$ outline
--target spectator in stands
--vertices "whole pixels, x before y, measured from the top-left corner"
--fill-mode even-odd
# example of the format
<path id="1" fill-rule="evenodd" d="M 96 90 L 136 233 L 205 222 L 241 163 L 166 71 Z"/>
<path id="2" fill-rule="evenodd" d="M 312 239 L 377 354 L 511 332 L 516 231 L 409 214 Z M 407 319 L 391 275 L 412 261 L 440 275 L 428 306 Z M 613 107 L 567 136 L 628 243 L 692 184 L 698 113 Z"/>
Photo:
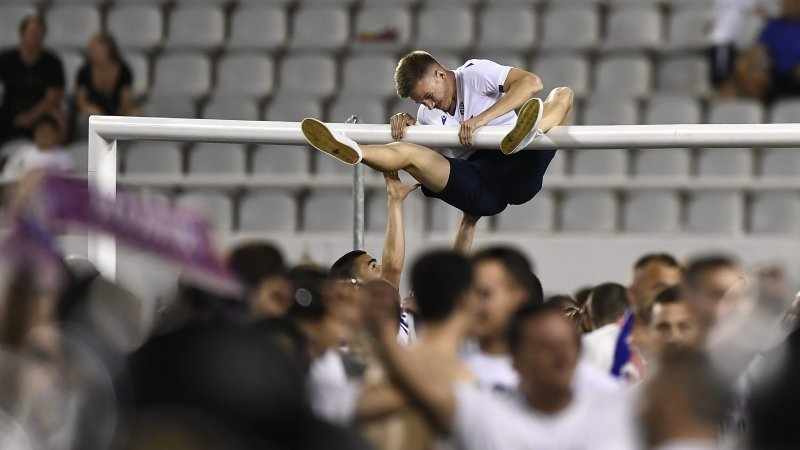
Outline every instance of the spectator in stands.
<path id="1" fill-rule="evenodd" d="M 71 172 L 75 170 L 75 166 L 71 153 L 60 145 L 65 127 L 62 115 L 58 114 L 54 117 L 44 116 L 38 120 L 33 129 L 35 143 L 18 148 L 15 153 L 11 155 L 3 170 L 4 177 L 17 177 L 29 170 L 49 170 L 65 172 Z"/>
<path id="2" fill-rule="evenodd" d="M 597 286 L 592 290 L 587 301 L 586 308 L 588 314 L 591 320 L 592 330 L 599 329 L 609 324 L 616 323 L 630 307 L 625 286 L 615 283 L 605 283 Z"/>
<path id="3" fill-rule="evenodd" d="M 78 70 L 75 98 L 75 105 L 78 112 L 85 116 L 96 115 L 141 116 L 141 111 L 134 103 L 132 86 L 133 78 L 131 70 L 121 57 L 115 40 L 111 35 L 104 33 L 99 33 L 92 36 L 88 46 L 87 59 L 83 66 Z"/>
<path id="4" fill-rule="evenodd" d="M 733 257 L 726 255 L 707 255 L 690 261 L 686 270 L 686 279 L 687 295 L 691 305 L 696 312 L 701 328 L 705 333 L 714 323 L 718 313 L 717 308 L 723 298 L 731 288 L 741 285 L 745 281 L 743 272 L 738 262 Z"/>
<path id="5" fill-rule="evenodd" d="M 770 101 L 789 96 L 800 96 L 800 0 L 783 0 L 781 17 L 769 21 L 761 33 L 758 44 L 737 60 L 735 79 L 735 87 L 738 95 L 757 99 L 763 101 Z"/>
<path id="6" fill-rule="evenodd" d="M 727 98 L 736 97 L 736 87 L 733 77 L 738 55 L 736 41 L 743 30 L 746 18 L 756 10 L 763 14 L 763 8 L 757 8 L 757 0 L 716 0 L 713 19 L 710 24 L 709 40 L 711 45 L 709 52 L 711 75 L 711 80 L 714 86 L 720 89 L 720 97 Z"/>
<path id="7" fill-rule="evenodd" d="M 284 316 L 293 305 L 292 286 L 286 275 L 286 267 L 283 256 L 275 246 L 266 241 L 254 240 L 237 245 L 229 253 L 226 263 L 230 271 L 237 275 L 244 285 L 247 292 L 245 296 L 249 304 L 250 314 L 253 320 Z"/>
<path id="8" fill-rule="evenodd" d="M 658 293 L 644 315 L 649 334 L 648 344 L 650 352 L 655 355 L 659 355 L 668 348 L 677 347 L 694 347 L 698 345 L 700 334 L 699 325 L 693 311 L 689 305 L 685 288 L 679 284 L 665 289 Z"/>
<path id="9" fill-rule="evenodd" d="M 556 305 L 564 311 L 565 316 L 574 322 L 577 330 L 580 334 L 584 334 L 583 321 L 584 314 L 582 314 L 581 309 L 577 302 L 571 297 L 567 295 L 555 295 L 548 298 L 544 303 Z"/>
<path id="10" fill-rule="evenodd" d="M 19 27 L 20 39 L 19 48 L 0 52 L 0 84 L 4 85 L 2 102 L 0 106 L 0 143 L 17 136 L 32 135 L 34 126 L 44 117 L 62 114 L 59 105 L 63 95 L 64 81 L 64 70 L 61 62 L 55 54 L 43 48 L 43 43 L 46 31 L 45 23 L 40 16 L 28 16 L 23 19 Z"/>

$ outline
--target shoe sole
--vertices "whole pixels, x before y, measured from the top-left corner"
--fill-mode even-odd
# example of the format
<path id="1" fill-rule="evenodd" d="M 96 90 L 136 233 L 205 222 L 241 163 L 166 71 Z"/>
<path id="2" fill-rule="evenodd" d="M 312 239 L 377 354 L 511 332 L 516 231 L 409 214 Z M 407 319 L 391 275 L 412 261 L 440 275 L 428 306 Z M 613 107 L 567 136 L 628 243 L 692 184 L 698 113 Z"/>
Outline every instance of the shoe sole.
<path id="1" fill-rule="evenodd" d="M 360 156 L 354 149 L 338 141 L 327 127 L 321 122 L 315 119 L 307 118 L 302 121 L 301 126 L 302 131 L 309 144 L 315 148 L 327 154 L 348 164 L 353 165 L 358 163 Z"/>
<path id="2" fill-rule="evenodd" d="M 501 151 L 507 155 L 512 154 L 518 145 L 537 127 L 541 117 L 540 107 L 541 103 L 538 99 L 532 98 L 527 101 L 520 110 L 515 126 L 512 129 L 502 140 L 500 146 Z"/>

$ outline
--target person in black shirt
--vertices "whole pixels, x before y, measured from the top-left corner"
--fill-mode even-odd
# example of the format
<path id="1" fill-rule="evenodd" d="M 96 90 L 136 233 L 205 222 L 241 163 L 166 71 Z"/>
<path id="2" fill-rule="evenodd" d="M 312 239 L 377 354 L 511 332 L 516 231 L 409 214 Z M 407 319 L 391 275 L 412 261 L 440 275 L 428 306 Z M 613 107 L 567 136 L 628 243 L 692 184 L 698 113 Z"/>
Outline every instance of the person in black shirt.
<path id="1" fill-rule="evenodd" d="M 78 72 L 75 102 L 78 111 L 86 116 L 93 115 L 117 115 L 124 116 L 141 114 L 133 103 L 132 74 L 130 69 L 120 56 L 116 43 L 112 36 L 104 33 L 98 33 L 91 38 L 89 45 L 87 61 Z"/>
<path id="2" fill-rule="evenodd" d="M 43 117 L 61 113 L 59 105 L 63 95 L 64 79 L 63 65 L 57 56 L 43 48 L 43 42 L 46 30 L 43 19 L 38 16 L 28 16 L 22 20 L 19 30 L 20 34 L 20 44 L 18 49 L 11 49 L 0 53 L 0 82 L 5 86 L 0 109 L 0 143 L 17 136 L 25 135 L 30 136 L 34 125 Z"/>

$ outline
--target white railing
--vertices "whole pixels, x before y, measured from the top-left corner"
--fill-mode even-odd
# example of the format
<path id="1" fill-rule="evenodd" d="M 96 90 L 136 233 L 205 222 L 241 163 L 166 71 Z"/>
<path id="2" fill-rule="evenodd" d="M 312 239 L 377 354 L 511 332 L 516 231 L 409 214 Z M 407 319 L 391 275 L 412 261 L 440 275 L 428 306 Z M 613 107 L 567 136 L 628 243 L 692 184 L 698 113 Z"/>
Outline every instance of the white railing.
<path id="1" fill-rule="evenodd" d="M 227 120 L 92 116 L 89 121 L 88 158 L 90 183 L 104 195 L 112 198 L 116 195 L 117 173 L 117 140 L 152 140 L 263 144 L 306 144 L 298 122 L 231 121 Z M 800 147 L 800 124 L 716 125 L 688 125 L 577 126 L 556 127 L 529 146 L 528 150 L 553 148 L 570 149 L 638 148 L 709 148 Z M 459 147 L 457 127 L 415 126 L 406 131 L 406 141 L 432 147 Z M 111 278 L 115 277 L 116 259 L 116 243 L 112 237 L 92 234 L 89 238 L 88 255 L 102 273 Z M 333 128 L 344 133 L 361 144 L 380 144 L 392 141 L 389 125 L 345 124 L 333 124 Z M 473 136 L 476 148 L 497 149 L 502 138 L 508 132 L 508 127 L 490 126 L 481 129 Z M 362 204 L 361 210 L 363 215 L 363 177 L 354 177 L 354 194 Z M 356 217 L 355 223 L 360 223 L 361 227 L 354 226 L 354 244 L 358 244 L 360 235 L 363 239 L 363 217 Z"/>

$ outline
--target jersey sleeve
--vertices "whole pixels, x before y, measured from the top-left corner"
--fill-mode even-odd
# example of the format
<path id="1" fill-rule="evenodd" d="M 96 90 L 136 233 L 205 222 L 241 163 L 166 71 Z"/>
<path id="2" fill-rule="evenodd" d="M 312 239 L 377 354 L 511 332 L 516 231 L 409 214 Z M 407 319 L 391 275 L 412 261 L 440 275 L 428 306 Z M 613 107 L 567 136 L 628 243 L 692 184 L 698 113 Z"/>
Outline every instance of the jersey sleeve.
<path id="1" fill-rule="evenodd" d="M 471 60 L 465 66 L 463 72 L 466 78 L 476 90 L 486 95 L 491 95 L 505 92 L 503 86 L 512 67 L 501 65 L 489 60 Z"/>
<path id="2" fill-rule="evenodd" d="M 423 105 L 419 105 L 416 117 L 417 123 L 419 125 L 429 125 L 433 124 L 430 119 L 427 113 L 428 109 Z"/>

